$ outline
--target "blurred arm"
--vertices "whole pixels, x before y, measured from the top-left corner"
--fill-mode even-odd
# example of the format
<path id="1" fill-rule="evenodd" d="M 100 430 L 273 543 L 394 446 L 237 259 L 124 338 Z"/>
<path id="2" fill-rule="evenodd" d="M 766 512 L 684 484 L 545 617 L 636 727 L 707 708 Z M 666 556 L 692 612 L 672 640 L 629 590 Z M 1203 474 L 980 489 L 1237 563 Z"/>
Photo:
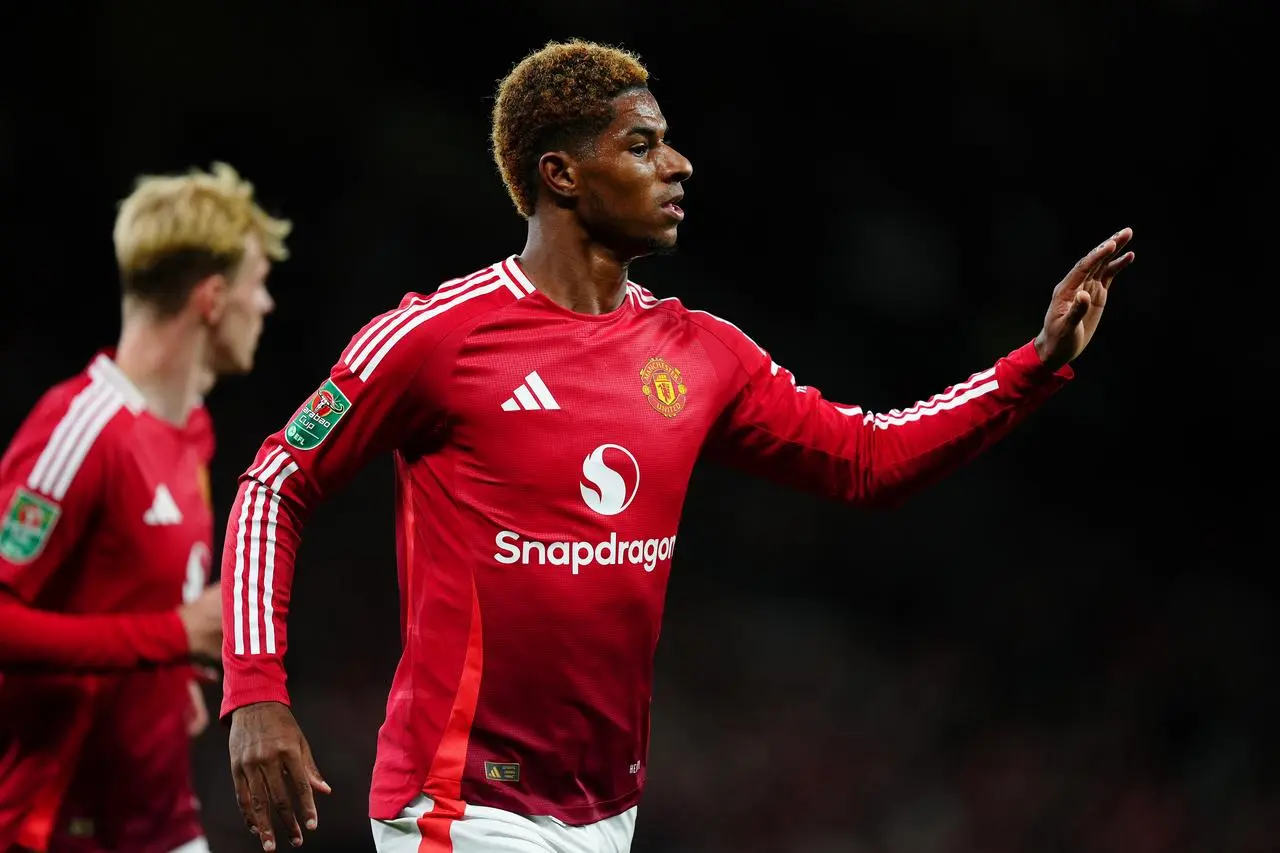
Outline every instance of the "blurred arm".
<path id="1" fill-rule="evenodd" d="M 7 671 L 93 672 L 138 668 L 143 666 L 186 662 L 188 655 L 186 632 L 176 612 L 121 615 L 72 615 L 33 609 L 6 592 L 0 592 L 0 669 Z"/>

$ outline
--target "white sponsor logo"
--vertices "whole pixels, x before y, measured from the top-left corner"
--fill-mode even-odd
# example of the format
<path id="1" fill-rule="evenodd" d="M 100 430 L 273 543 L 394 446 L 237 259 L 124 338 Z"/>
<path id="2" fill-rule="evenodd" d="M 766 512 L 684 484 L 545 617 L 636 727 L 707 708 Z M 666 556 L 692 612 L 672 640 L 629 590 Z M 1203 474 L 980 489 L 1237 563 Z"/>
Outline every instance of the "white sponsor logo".
<path id="1" fill-rule="evenodd" d="M 504 530 L 495 535 L 495 545 L 499 549 L 493 558 L 502 564 L 570 566 L 574 576 L 586 565 L 617 566 L 640 566 L 646 572 L 654 571 L 659 562 L 670 559 L 674 550 L 676 536 L 631 540 L 619 540 L 616 532 L 611 533 L 608 540 L 602 542 L 570 541 L 547 542 L 524 538 L 514 531 Z M 618 444 L 602 444 L 589 453 L 582 464 L 581 496 L 588 508 L 600 515 L 616 516 L 628 508 L 638 493 L 640 474 L 638 462 L 632 453 Z"/>
<path id="2" fill-rule="evenodd" d="M 639 467 L 635 458 L 629 451 L 617 444 L 603 444 L 591 452 L 585 459 L 582 466 L 582 473 L 584 482 L 580 483 L 580 491 L 586 505 L 596 513 L 607 516 L 617 515 L 629 506 L 637 494 L 640 477 Z M 605 453 L 610 450 L 619 452 L 611 454 L 615 465 L 625 469 L 620 472 L 606 462 Z"/>
<path id="3" fill-rule="evenodd" d="M 670 559 L 673 554 L 676 536 L 640 540 L 619 540 L 615 531 L 605 542 L 568 541 L 546 542 L 523 538 L 516 532 L 505 530 L 496 534 L 495 543 L 500 551 L 493 556 L 501 564 L 545 565 L 570 566 L 573 574 L 578 575 L 581 567 L 595 564 L 605 566 L 641 566 L 647 572 L 652 572 L 659 562 Z"/>

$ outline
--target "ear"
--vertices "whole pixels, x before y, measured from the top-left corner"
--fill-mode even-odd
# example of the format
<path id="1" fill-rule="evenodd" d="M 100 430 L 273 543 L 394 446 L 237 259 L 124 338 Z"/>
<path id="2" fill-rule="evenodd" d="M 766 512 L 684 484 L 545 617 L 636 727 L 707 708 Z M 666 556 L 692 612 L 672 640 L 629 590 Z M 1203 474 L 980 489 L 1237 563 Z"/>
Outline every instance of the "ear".
<path id="1" fill-rule="evenodd" d="M 562 150 L 544 153 L 538 161 L 538 172 L 544 185 L 558 201 L 568 200 L 576 197 L 579 191 L 578 166 L 573 156 Z"/>
<path id="2" fill-rule="evenodd" d="M 214 274 L 203 279 L 193 288 L 189 303 L 197 314 L 206 324 L 213 325 L 220 321 L 225 310 L 229 285 L 227 278 L 221 274 Z"/>

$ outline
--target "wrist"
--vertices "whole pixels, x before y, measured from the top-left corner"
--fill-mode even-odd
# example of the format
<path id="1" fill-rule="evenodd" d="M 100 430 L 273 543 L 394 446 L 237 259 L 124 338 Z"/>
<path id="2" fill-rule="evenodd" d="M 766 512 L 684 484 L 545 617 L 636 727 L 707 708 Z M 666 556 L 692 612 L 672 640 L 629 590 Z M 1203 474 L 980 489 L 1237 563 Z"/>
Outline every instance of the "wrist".
<path id="1" fill-rule="evenodd" d="M 1032 341 L 1032 345 L 1041 365 L 1050 373 L 1058 373 L 1069 368 L 1069 359 L 1062 358 L 1051 349 L 1046 332 L 1043 328 Z"/>
<path id="2" fill-rule="evenodd" d="M 1050 363 L 1050 355 L 1046 332 L 1042 329 L 1035 337 L 1032 342 L 1036 355 L 1039 357 L 1041 364 L 1052 369 L 1056 367 Z"/>

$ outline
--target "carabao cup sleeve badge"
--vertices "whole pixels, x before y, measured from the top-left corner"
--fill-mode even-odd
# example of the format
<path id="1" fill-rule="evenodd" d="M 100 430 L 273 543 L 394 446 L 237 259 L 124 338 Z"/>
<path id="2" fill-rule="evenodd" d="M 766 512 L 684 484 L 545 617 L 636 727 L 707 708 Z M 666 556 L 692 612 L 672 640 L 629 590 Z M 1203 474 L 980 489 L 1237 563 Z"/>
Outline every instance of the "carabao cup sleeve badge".
<path id="1" fill-rule="evenodd" d="M 320 388 L 303 404 L 290 422 L 285 432 L 286 441 L 293 447 L 300 450 L 312 450 L 325 440 L 329 434 L 350 408 L 351 402 L 331 380 L 326 380 Z"/>

